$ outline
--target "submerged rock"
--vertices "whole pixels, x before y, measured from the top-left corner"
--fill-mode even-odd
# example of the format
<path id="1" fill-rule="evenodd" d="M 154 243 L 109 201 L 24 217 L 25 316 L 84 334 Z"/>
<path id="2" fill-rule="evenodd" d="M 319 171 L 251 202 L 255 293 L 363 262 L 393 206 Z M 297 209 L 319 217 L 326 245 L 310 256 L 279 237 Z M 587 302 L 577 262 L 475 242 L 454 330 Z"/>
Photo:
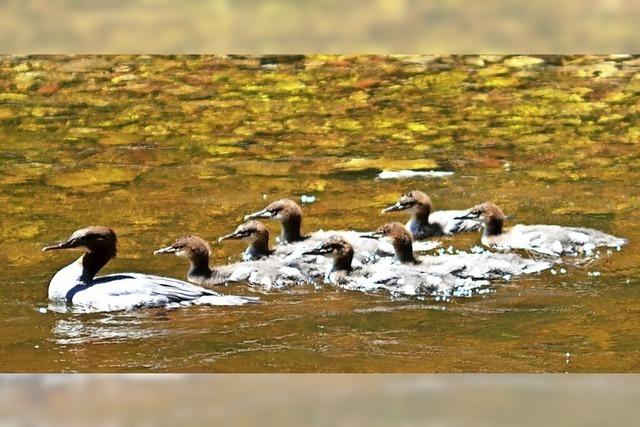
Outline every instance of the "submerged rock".
<path id="1" fill-rule="evenodd" d="M 537 57 L 527 56 L 516 56 L 508 58 L 504 61 L 504 64 L 510 67 L 517 68 L 529 67 L 537 65 L 544 63 L 543 59 Z"/>
<path id="2" fill-rule="evenodd" d="M 50 176 L 47 180 L 47 184 L 67 188 L 78 188 L 89 185 L 109 184 L 129 182 L 134 180 L 138 174 L 137 170 L 106 166 L 97 166 L 78 171 L 74 171 L 64 172 Z"/>

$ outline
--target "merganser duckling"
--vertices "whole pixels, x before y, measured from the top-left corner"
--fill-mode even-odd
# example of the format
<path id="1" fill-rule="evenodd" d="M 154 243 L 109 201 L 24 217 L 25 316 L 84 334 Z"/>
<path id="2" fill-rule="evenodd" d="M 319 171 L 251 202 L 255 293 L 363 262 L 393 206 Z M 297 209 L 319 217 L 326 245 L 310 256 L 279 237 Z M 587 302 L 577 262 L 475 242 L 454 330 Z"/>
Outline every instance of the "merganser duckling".
<path id="1" fill-rule="evenodd" d="M 506 217 L 498 206 L 489 202 L 485 202 L 468 210 L 466 214 L 459 216 L 464 219 L 472 219 L 480 223 L 485 227 L 481 240 L 482 244 L 491 248 L 504 250 L 509 249 L 523 249 L 553 256 L 582 253 L 591 254 L 596 247 L 602 246 L 619 248 L 629 242 L 627 239 L 616 237 L 594 229 L 573 227 L 565 227 L 554 225 L 526 225 L 518 224 L 507 231 L 503 231 L 503 223 Z"/>
<path id="2" fill-rule="evenodd" d="M 513 276 L 527 273 L 540 272 L 552 266 L 547 262 L 539 261 L 523 258 L 515 254 L 507 254 L 486 252 L 479 254 L 460 253 L 435 256 L 424 256 L 416 258 L 413 253 L 411 235 L 401 223 L 389 223 L 380 227 L 376 231 L 365 236 L 369 238 L 385 238 L 390 240 L 394 248 L 397 262 L 404 264 L 412 264 L 419 270 L 432 274 L 452 274 L 459 277 L 478 279 L 490 279 Z"/>
<path id="3" fill-rule="evenodd" d="M 154 255 L 167 254 L 174 254 L 177 256 L 187 258 L 190 264 L 187 274 L 187 281 L 204 286 L 210 286 L 221 285 L 228 281 L 231 271 L 216 268 L 212 269 L 209 265 L 209 261 L 211 250 L 209 244 L 203 239 L 197 236 L 192 235 L 179 238 L 171 245 L 157 250 L 153 252 Z"/>
<path id="4" fill-rule="evenodd" d="M 465 289 L 465 293 L 458 291 L 460 295 L 471 294 L 472 290 L 489 284 L 488 280 L 456 277 L 452 274 L 429 271 L 417 268 L 414 263 L 399 264 L 391 262 L 388 257 L 377 263 L 355 267 L 351 264 L 354 253 L 353 247 L 343 237 L 335 235 L 327 238 L 317 247 L 305 253 L 305 255 L 317 255 L 330 256 L 333 260 L 324 277 L 326 283 L 337 285 L 345 289 L 367 292 L 386 290 L 395 294 L 412 295 L 452 294 L 461 289 Z"/>
<path id="5" fill-rule="evenodd" d="M 251 243 L 243 255 L 245 261 L 268 258 L 271 265 L 281 265 L 296 268 L 304 279 L 305 283 L 313 282 L 317 278 L 319 270 L 318 263 L 309 261 L 304 255 L 311 255 L 313 251 L 319 250 L 314 245 L 325 240 L 327 236 L 332 236 L 331 232 L 320 231 L 312 234 L 310 238 L 296 244 L 279 245 L 275 250 L 268 249 L 269 232 L 264 225 L 255 220 L 251 220 L 241 225 L 232 233 L 218 238 L 218 242 L 230 239 L 248 239 Z M 367 246 L 362 252 L 368 256 L 377 249 L 377 242 Z M 353 232 L 342 232 L 357 239 L 359 233 Z M 358 266 L 370 259 L 355 260 Z M 353 258 L 353 249 L 349 261 L 349 266 Z"/>
<path id="6" fill-rule="evenodd" d="M 100 226 L 91 226 L 75 231 L 66 241 L 44 247 L 43 251 L 83 248 L 86 252 L 77 260 L 57 272 L 50 281 L 48 289 L 48 298 L 53 301 L 65 301 L 87 311 L 106 311 L 127 310 L 145 307 L 200 305 L 238 305 L 255 302 L 256 298 L 248 298 L 221 294 L 189 283 L 169 278 L 137 273 L 120 273 L 94 278 L 100 269 L 116 256 L 117 237 L 112 229 Z"/>
<path id="7" fill-rule="evenodd" d="M 480 229 L 481 225 L 474 221 L 461 219 L 457 219 L 468 211 L 464 210 L 449 210 L 432 212 L 432 203 L 430 197 L 422 191 L 414 190 L 401 196 L 395 204 L 382 210 L 382 213 L 401 211 L 406 211 L 412 216 L 406 225 L 407 229 L 411 232 L 415 240 L 422 240 L 431 237 L 471 231 Z"/>
<path id="8" fill-rule="evenodd" d="M 301 258 L 303 252 L 313 249 L 326 238 L 332 235 L 339 235 L 351 242 L 352 246 L 355 248 L 356 258 L 359 263 L 367 263 L 375 260 L 381 256 L 393 255 L 393 249 L 385 242 L 362 238 L 361 233 L 353 231 L 337 231 L 333 230 L 327 231 L 320 230 L 307 235 L 301 235 L 302 210 L 296 202 L 290 199 L 282 199 L 273 202 L 260 211 L 245 216 L 245 220 L 255 218 L 272 218 L 281 222 L 281 230 L 280 243 L 275 250 L 275 255 Z M 429 251 L 439 246 L 439 242 L 420 242 L 415 249 L 419 251 Z"/>
<path id="9" fill-rule="evenodd" d="M 268 256 L 274 252 L 269 249 L 269 233 L 266 227 L 261 222 L 254 220 L 249 220 L 249 221 L 238 226 L 235 231 L 231 233 L 218 238 L 218 242 L 221 242 L 225 240 L 248 240 L 250 243 L 243 255 L 243 260 L 247 261 L 259 259 Z"/>
<path id="10" fill-rule="evenodd" d="M 269 204 L 263 209 L 245 216 L 245 220 L 260 218 L 274 219 L 281 222 L 281 228 L 280 243 L 290 243 L 304 240 L 308 237 L 301 235 L 302 211 L 299 205 L 291 199 L 280 199 Z"/>
<path id="11" fill-rule="evenodd" d="M 352 270 L 352 263 L 354 256 L 354 248 L 342 236 L 332 235 L 322 241 L 320 245 L 310 250 L 303 253 L 303 255 L 321 255 L 326 256 L 331 255 L 333 259 L 332 265 L 328 268 L 324 277 L 325 282 L 336 284 L 344 284 L 345 278 Z"/>
<path id="12" fill-rule="evenodd" d="M 391 222 L 383 225 L 372 233 L 362 235 L 362 237 L 376 239 L 388 238 L 393 246 L 396 260 L 402 263 L 417 263 L 413 253 L 412 236 L 406 228 L 401 224 L 397 222 Z"/>
<path id="13" fill-rule="evenodd" d="M 248 282 L 252 284 L 259 285 L 267 289 L 301 283 L 309 283 L 321 276 L 323 271 L 322 266 L 308 262 L 304 263 L 294 258 L 290 259 L 273 255 L 211 268 L 209 264 L 210 248 L 205 240 L 197 236 L 186 236 L 178 239 L 170 246 L 157 250 L 153 254 L 173 254 L 187 259 L 190 264 L 186 279 L 202 286 L 214 286 L 229 282 Z"/>

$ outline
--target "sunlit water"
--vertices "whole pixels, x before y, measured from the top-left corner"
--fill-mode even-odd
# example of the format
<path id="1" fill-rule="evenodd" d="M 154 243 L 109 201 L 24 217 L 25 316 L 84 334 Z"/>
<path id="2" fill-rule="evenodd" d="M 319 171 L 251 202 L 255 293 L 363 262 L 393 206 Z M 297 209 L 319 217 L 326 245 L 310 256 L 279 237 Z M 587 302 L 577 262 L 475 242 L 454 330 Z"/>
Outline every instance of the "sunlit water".
<path id="1" fill-rule="evenodd" d="M 546 57 L 543 64 L 529 58 L 475 57 L 311 57 L 305 58 L 119 57 L 0 57 L 0 193 L 1 213 L 0 362 L 3 371 L 209 371 L 514 372 L 640 371 L 640 292 L 637 257 L 640 153 L 640 59 L 633 57 Z M 407 220 L 403 214 L 381 216 L 379 210 L 413 187 L 429 193 L 438 209 L 460 209 L 489 199 L 497 203 L 518 222 L 589 226 L 630 239 L 629 246 L 585 263 L 569 259 L 552 272 L 494 283 L 489 292 L 468 298 L 420 299 L 342 291 L 328 286 L 309 286 L 265 293 L 258 288 L 236 285 L 222 291 L 261 296 L 262 305 L 242 307 L 197 307 L 175 310 L 153 309 L 125 313 L 91 314 L 60 313 L 47 309 L 46 288 L 52 274 L 78 256 L 77 252 L 41 253 L 40 248 L 92 223 L 111 226 L 120 234 L 119 254 L 102 273 L 136 271 L 184 278 L 187 266 L 181 258 L 152 256 L 153 251 L 184 234 L 197 234 L 211 241 L 233 230 L 245 215 L 280 197 L 315 196 L 315 202 L 304 205 L 303 229 L 372 229 L 389 220 Z M 451 171 L 451 176 L 377 179 L 379 172 L 405 170 Z M 229 242 L 212 246 L 215 264 L 238 259 L 243 243 Z M 467 250 L 479 242 L 479 234 L 443 238 L 441 244 Z M 274 236 L 278 225 L 266 223 Z"/>

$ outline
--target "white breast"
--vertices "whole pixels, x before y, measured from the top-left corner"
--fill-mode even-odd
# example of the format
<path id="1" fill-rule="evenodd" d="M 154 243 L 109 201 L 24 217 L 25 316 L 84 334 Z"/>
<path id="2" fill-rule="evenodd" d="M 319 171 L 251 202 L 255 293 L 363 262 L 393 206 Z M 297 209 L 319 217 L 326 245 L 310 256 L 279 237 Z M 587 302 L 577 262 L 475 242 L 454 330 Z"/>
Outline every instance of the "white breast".
<path id="1" fill-rule="evenodd" d="M 86 285 L 82 279 L 83 268 L 82 263 L 82 258 L 79 259 L 58 271 L 52 278 L 49 284 L 48 291 L 48 298 L 51 300 L 59 300 L 66 299 L 66 296 L 71 289 L 77 286 L 82 286 Z"/>
<path id="2" fill-rule="evenodd" d="M 48 295 L 50 300 L 70 302 L 82 312 L 128 310 L 144 307 L 200 305 L 239 305 L 258 302 L 256 298 L 222 295 L 216 292 L 185 282 L 171 278 L 135 273 L 122 273 L 103 276 L 90 280 L 83 279 L 83 269 L 81 259 L 56 272 L 49 285 Z"/>

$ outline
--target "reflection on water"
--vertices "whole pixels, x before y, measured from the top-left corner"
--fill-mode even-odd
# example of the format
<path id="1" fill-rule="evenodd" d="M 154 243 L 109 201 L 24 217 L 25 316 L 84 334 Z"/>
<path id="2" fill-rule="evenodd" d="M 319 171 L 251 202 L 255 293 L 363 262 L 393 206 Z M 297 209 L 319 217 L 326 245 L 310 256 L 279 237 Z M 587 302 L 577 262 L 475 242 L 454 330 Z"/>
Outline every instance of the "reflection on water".
<path id="1" fill-rule="evenodd" d="M 309 56 L 281 62 L 253 57 L 112 56 L 0 57 L 0 183 L 2 262 L 0 360 L 7 371 L 135 371 L 144 369 L 178 371 L 367 371 L 518 371 L 531 372 L 638 371 L 640 358 L 637 249 L 640 200 L 638 189 L 640 58 L 632 56 L 507 57 L 490 55 L 469 57 L 433 56 Z M 437 209 L 460 209 L 490 199 L 515 216 L 507 225 L 544 223 L 591 227 L 631 240 L 621 252 L 600 251 L 600 259 L 568 258 L 551 272 L 493 283 L 487 292 L 467 298 L 397 298 L 384 293 L 349 292 L 326 286 L 309 286 L 265 293 L 261 306 L 149 310 L 108 315 L 67 312 L 66 307 L 47 307 L 46 286 L 53 272 L 72 261 L 73 254 L 42 255 L 40 247 L 90 223 L 113 226 L 120 239 L 119 254 L 103 273 L 137 271 L 183 278 L 187 272 L 183 259 L 152 257 L 152 251 L 182 235 L 197 234 L 212 242 L 212 261 L 217 264 L 238 260 L 244 243 L 214 244 L 215 238 L 235 228 L 245 214 L 281 197 L 305 198 L 303 229 L 374 229 L 389 220 L 407 221 L 403 214 L 380 215 L 380 209 L 395 202 L 400 194 L 415 188 L 428 192 Z M 479 233 L 438 239 L 441 247 L 468 251 L 479 244 Z M 231 286 L 222 292 L 249 293 L 247 286 Z M 272 235 L 278 234 L 278 224 L 266 223 Z"/>
<path id="2" fill-rule="evenodd" d="M 80 317 L 79 318 L 61 319 L 57 320 L 53 329 L 52 333 L 56 343 L 61 345 L 70 344 L 113 342 L 120 342 L 124 341 L 157 337 L 165 335 L 167 331 L 146 328 L 142 330 L 140 321 L 135 319 L 117 319 L 112 317 L 95 320 L 91 320 Z"/>

